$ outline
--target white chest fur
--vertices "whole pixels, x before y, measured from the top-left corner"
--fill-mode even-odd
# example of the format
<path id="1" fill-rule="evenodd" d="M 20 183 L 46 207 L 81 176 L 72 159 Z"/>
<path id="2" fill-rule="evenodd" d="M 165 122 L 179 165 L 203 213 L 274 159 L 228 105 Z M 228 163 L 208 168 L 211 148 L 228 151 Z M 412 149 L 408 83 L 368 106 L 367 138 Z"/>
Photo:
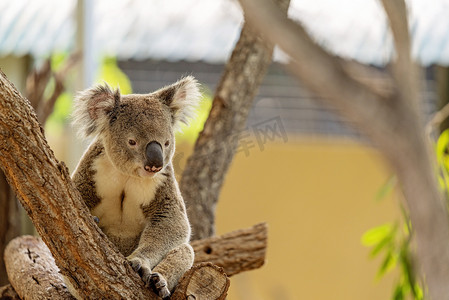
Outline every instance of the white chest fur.
<path id="1" fill-rule="evenodd" d="M 94 166 L 96 173 L 94 178 L 96 186 L 96 191 L 101 201 L 92 211 L 93 215 L 98 217 L 100 221 L 99 226 L 104 230 L 106 234 L 121 238 L 125 238 L 134 237 L 141 233 L 145 224 L 145 219 L 140 205 L 148 204 L 154 197 L 157 188 L 161 182 L 159 175 L 152 178 L 140 178 L 127 176 L 117 170 L 110 162 L 106 156 L 102 156 L 95 161 Z"/>

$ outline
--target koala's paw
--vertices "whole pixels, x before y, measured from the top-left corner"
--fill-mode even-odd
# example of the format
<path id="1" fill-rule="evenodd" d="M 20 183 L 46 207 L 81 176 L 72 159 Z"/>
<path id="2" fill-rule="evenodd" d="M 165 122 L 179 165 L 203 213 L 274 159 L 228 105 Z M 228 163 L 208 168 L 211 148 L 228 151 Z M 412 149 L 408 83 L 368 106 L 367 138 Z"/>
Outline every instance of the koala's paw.
<path id="1" fill-rule="evenodd" d="M 148 266 L 147 265 L 144 260 L 138 257 L 133 257 L 135 258 L 128 258 L 128 261 L 131 266 L 135 272 L 137 272 L 145 282 L 149 281 L 149 277 L 151 274 L 151 268 Z"/>
<path id="2" fill-rule="evenodd" d="M 128 258 L 128 262 L 131 266 L 135 272 L 139 272 L 142 266 L 142 260 L 138 258 Z"/>
<path id="3" fill-rule="evenodd" d="M 168 289 L 166 280 L 161 274 L 156 272 L 152 273 L 150 268 L 145 265 L 145 261 L 138 257 L 134 257 L 127 260 L 133 269 L 135 271 L 139 274 L 142 279 L 147 287 L 152 287 L 161 298 L 166 298 L 170 296 L 170 292 Z"/>
<path id="4" fill-rule="evenodd" d="M 168 289 L 166 280 L 160 273 L 154 272 L 155 273 L 151 273 L 150 278 L 149 278 L 152 283 L 153 286 L 156 290 L 159 296 L 164 299 L 169 297 L 170 296 L 170 292 Z"/>

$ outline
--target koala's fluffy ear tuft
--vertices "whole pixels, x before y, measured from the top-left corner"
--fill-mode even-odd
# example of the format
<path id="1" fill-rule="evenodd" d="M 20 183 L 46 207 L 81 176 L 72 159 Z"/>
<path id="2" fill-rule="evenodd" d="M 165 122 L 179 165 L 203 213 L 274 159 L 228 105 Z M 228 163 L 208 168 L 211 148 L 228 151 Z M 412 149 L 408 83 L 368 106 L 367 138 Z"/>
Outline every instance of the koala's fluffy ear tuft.
<path id="1" fill-rule="evenodd" d="M 201 95 L 198 82 L 193 76 L 188 76 L 181 79 L 177 82 L 169 86 L 163 88 L 153 93 L 160 99 L 160 101 L 169 107 L 172 111 L 175 129 L 179 129 L 180 121 L 188 125 L 188 120 L 194 117 L 196 108 L 199 102 Z"/>
<path id="2" fill-rule="evenodd" d="M 113 91 L 110 86 L 105 83 L 78 93 L 74 101 L 74 110 L 72 116 L 74 125 L 78 127 L 78 131 L 81 136 L 88 137 L 96 134 L 102 131 L 108 123 L 108 117 L 115 107 L 118 107 L 120 102 L 120 93 L 119 89 Z"/>

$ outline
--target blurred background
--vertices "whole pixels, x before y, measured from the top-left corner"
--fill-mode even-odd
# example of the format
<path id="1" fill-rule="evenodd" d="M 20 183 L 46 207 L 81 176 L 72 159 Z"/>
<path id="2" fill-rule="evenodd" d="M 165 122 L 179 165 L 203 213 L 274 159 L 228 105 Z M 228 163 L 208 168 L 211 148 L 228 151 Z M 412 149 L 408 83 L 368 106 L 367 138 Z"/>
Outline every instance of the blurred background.
<path id="1" fill-rule="evenodd" d="M 239 147 L 225 182 L 217 208 L 217 235 L 262 222 L 269 222 L 269 236 L 266 266 L 232 277 L 228 299 L 388 299 L 400 288 L 407 289 L 408 274 L 401 259 L 401 248 L 407 246 L 407 231 L 401 206 L 401 196 L 395 190 L 395 178 L 378 152 L 330 107 L 326 107 L 283 69 L 286 56 L 276 49 L 273 63 L 261 86 L 249 116 L 246 130 L 238 133 Z M 58 159 L 65 161 L 72 172 L 88 143 L 77 138 L 70 125 L 71 102 L 75 92 L 102 81 L 121 88 L 122 93 L 147 93 L 169 84 L 186 75 L 194 75 L 202 83 L 203 99 L 198 118 L 179 136 L 174 164 L 179 177 L 208 113 L 214 92 L 241 29 L 243 18 L 238 2 L 231 0 L 115 0 L 0 0 L 0 68 L 22 93 L 31 100 L 38 96 L 55 101 L 54 108 L 45 120 L 46 135 Z M 380 76 L 393 55 L 392 40 L 382 8 L 376 0 L 321 0 L 317 1 L 293 0 L 289 11 L 291 17 L 302 22 L 315 39 L 328 50 L 354 63 L 375 66 Z M 448 102 L 449 26 L 449 1 L 409 0 L 409 20 L 413 43 L 413 55 L 422 66 L 422 114 L 427 122 L 437 110 Z M 30 226 L 24 224 L 22 232 L 31 232 Z M 37 85 L 40 91 L 36 97 Z"/>

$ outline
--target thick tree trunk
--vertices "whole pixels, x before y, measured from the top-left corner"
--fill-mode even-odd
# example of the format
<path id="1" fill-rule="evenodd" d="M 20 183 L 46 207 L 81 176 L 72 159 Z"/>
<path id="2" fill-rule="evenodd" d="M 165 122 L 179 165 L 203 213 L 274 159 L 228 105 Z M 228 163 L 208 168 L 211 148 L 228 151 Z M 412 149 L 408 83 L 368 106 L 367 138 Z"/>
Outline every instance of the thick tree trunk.
<path id="1" fill-rule="evenodd" d="M 48 59 L 39 70 L 35 70 L 28 75 L 26 85 L 26 95 L 37 114 L 39 120 L 43 125 L 52 112 L 57 99 L 65 91 L 64 81 L 68 73 L 80 58 L 80 54 L 72 54 L 58 73 L 53 73 L 50 60 Z M 8 185 L 5 175 L 0 170 L 0 285 L 8 283 L 3 258 L 4 249 L 10 240 L 27 230 L 23 230 L 23 222 L 25 222 L 32 231 L 33 226 L 28 218 L 23 218 L 12 188 Z M 48 86 L 49 82 L 52 77 L 55 84 L 53 92 L 47 100 L 45 97 L 44 92 Z"/>
<path id="2" fill-rule="evenodd" d="M 273 45 L 267 45 L 246 23 L 241 32 L 241 36 L 234 49 L 230 59 L 226 65 L 224 73 L 216 91 L 209 116 L 196 142 L 193 154 L 188 159 L 180 184 L 180 188 L 187 205 L 188 214 L 192 227 L 193 240 L 204 238 L 214 235 L 214 226 L 215 208 L 225 176 L 235 153 L 239 138 L 245 127 L 248 113 L 259 86 L 272 60 Z M 289 4 L 289 0 L 275 0 L 285 15 Z"/>

